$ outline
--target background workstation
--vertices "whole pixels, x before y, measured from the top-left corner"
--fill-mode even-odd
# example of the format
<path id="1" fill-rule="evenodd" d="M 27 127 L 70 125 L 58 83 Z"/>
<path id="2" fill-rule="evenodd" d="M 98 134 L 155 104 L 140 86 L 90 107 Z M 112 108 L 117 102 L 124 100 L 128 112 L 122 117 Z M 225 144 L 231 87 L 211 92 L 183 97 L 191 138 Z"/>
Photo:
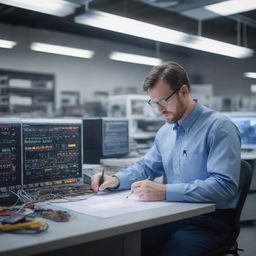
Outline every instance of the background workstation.
<path id="1" fill-rule="evenodd" d="M 103 152 L 99 152 L 107 169 L 112 172 L 135 161 L 139 157 L 145 153 L 152 143 L 156 132 L 163 122 L 162 117 L 152 114 L 146 103 L 149 97 L 142 91 L 142 82 L 146 74 L 154 64 L 145 64 L 133 63 L 128 60 L 119 61 L 113 57 L 113 52 L 119 52 L 157 58 L 156 63 L 163 61 L 172 60 L 182 64 L 187 70 L 191 81 L 192 95 L 204 104 L 228 115 L 236 121 L 240 118 L 239 126 L 252 127 L 249 143 L 245 138 L 241 155 L 255 168 L 256 151 L 255 132 L 256 94 L 256 60 L 255 56 L 256 42 L 256 15 L 255 6 L 250 9 L 237 8 L 235 13 L 219 15 L 210 11 L 204 6 L 224 1 L 187 1 L 111 0 L 68 0 L 72 8 L 65 14 L 47 14 L 39 7 L 34 11 L 21 6 L 13 6 L 11 2 L 0 1 L 0 39 L 11 41 L 9 48 L 0 45 L 0 118 L 49 118 L 53 119 L 74 118 L 81 120 L 89 117 L 120 118 L 128 121 L 129 151 L 119 155 L 109 155 L 105 159 Z M 185 33 L 188 42 L 173 42 L 174 34 L 164 43 L 159 32 L 158 37 L 147 39 L 88 25 L 78 24 L 74 18 L 85 13 L 86 8 L 88 13 L 95 10 L 145 22 Z M 241 217 L 243 224 L 239 239 L 241 247 L 245 249 L 244 255 L 252 256 L 256 249 L 254 243 L 256 236 L 255 222 L 256 218 L 256 177 L 254 172 L 251 188 Z M 90 51 L 87 58 L 69 56 L 49 53 L 36 49 L 35 42 L 40 43 L 76 48 Z M 210 46 L 204 47 L 204 50 L 197 49 L 188 41 L 199 42 L 199 37 L 205 37 L 228 43 L 229 47 L 220 54 L 209 52 Z M 92 173 L 96 170 L 100 170 L 99 161 L 92 161 L 88 160 L 85 164 L 96 164 L 96 166 L 84 166 L 84 172 Z M 232 56 L 226 56 L 234 45 L 241 46 L 247 54 L 239 56 L 233 49 Z M 231 10 L 230 6 L 221 9 Z M 102 135 L 93 134 L 98 138 Z M 115 160 L 107 158 L 114 156 Z"/>

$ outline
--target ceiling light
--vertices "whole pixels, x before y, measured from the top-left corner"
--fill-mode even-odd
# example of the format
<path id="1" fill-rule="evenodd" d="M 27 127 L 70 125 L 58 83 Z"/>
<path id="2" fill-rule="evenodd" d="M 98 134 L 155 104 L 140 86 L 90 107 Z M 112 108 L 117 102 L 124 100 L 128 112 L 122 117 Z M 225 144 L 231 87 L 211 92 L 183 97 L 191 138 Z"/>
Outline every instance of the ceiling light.
<path id="1" fill-rule="evenodd" d="M 256 80 L 256 72 L 246 72 L 245 71 L 244 76 L 250 78 L 255 78 Z"/>
<path id="2" fill-rule="evenodd" d="M 109 56 L 110 59 L 118 61 L 133 63 L 148 65 L 153 66 L 158 65 L 162 63 L 162 60 L 158 58 L 149 57 L 140 55 L 131 54 L 120 52 L 112 52 Z"/>
<path id="3" fill-rule="evenodd" d="M 0 39 L 0 47 L 3 48 L 13 48 L 17 43 L 13 41 L 6 40 Z"/>
<path id="4" fill-rule="evenodd" d="M 250 87 L 251 94 L 252 93 L 256 93 L 256 84 L 252 84 Z"/>
<path id="5" fill-rule="evenodd" d="M 167 43 L 173 43 L 177 44 L 183 39 L 185 35 L 184 33 L 150 24 L 132 19 L 127 18 L 107 13 L 98 11 L 91 11 L 91 10 L 83 14 L 75 17 L 75 22 L 78 23 L 100 28 L 117 32 L 126 34 L 140 37 L 148 39 L 155 40 Z"/>
<path id="6" fill-rule="evenodd" d="M 165 43 L 177 45 L 204 51 L 227 56 L 238 58 L 242 58 L 251 57 L 254 51 L 250 49 L 244 47 L 238 46 L 207 38 L 198 36 L 190 35 L 185 33 L 170 29 L 135 20 L 111 14 L 98 11 L 91 11 L 91 10 L 84 14 L 75 17 L 75 22 L 78 23 L 103 29 L 130 35 L 148 39 Z"/>
<path id="7" fill-rule="evenodd" d="M 40 0 L 42 1 L 36 0 L 32 0 L 34 1 L 28 0 L 0 0 L 0 3 L 17 7 L 34 11 L 48 14 L 63 17 L 68 15 L 74 12 L 74 10 L 80 5 L 63 0 Z"/>
<path id="8" fill-rule="evenodd" d="M 213 12 L 224 16 L 231 15 L 236 13 L 240 13 L 255 9 L 256 7 L 256 1 L 254 0 L 227 0 L 229 1 L 225 1 L 210 5 L 203 7 L 206 9 Z"/>
<path id="9" fill-rule="evenodd" d="M 94 52 L 92 51 L 76 48 L 66 47 L 57 45 L 34 42 L 32 43 L 31 44 L 30 49 L 35 51 L 51 53 L 56 54 L 64 55 L 82 58 L 92 58 L 94 54 Z"/>
<path id="10" fill-rule="evenodd" d="M 211 39 L 204 37 L 190 35 L 189 37 L 188 35 L 188 40 L 180 43 L 180 46 L 182 46 L 194 49 L 212 53 L 223 55 L 236 58 L 244 58 L 249 57 L 253 55 L 253 50 L 243 47 L 238 46 L 223 42 Z"/>

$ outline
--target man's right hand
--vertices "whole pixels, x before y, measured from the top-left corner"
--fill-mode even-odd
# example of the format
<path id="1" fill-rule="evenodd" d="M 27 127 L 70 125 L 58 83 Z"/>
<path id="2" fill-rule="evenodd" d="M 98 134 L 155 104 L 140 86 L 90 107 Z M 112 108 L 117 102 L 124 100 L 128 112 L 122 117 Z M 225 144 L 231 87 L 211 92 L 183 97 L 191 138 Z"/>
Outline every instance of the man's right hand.
<path id="1" fill-rule="evenodd" d="M 108 188 L 115 188 L 119 186 L 119 179 L 115 176 L 113 177 L 108 175 L 104 175 L 104 181 L 99 187 L 99 183 L 102 173 L 97 173 L 91 177 L 91 184 L 92 188 L 95 192 L 102 191 Z"/>

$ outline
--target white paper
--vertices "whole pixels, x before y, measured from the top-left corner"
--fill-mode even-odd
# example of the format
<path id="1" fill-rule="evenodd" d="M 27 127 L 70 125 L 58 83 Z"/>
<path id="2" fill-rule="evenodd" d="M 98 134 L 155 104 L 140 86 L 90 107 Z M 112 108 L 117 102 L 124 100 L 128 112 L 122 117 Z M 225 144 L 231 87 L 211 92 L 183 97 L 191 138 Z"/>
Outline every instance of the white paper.
<path id="1" fill-rule="evenodd" d="M 148 202 L 140 199 L 132 194 L 128 199 L 127 196 L 130 191 L 123 191 L 121 192 L 101 192 L 92 196 L 87 199 L 73 202 L 54 203 L 54 200 L 50 203 L 56 206 L 60 206 L 80 213 L 96 216 L 97 217 L 106 218 L 125 214 L 135 212 L 151 209 L 163 206 L 170 206 L 172 203 L 165 201 Z"/>

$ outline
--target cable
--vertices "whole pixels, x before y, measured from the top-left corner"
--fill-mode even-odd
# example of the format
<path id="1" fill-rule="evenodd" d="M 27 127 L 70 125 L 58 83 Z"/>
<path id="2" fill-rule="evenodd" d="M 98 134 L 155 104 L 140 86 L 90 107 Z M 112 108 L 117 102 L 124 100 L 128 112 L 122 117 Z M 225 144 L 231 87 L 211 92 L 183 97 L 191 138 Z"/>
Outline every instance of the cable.
<path id="1" fill-rule="evenodd" d="M 44 231 L 45 231 L 48 229 L 48 225 L 46 222 L 42 221 L 30 221 L 28 222 L 13 224 L 0 225 L 0 231 L 5 232 L 13 232 L 21 234 L 34 233 L 38 233 Z"/>

